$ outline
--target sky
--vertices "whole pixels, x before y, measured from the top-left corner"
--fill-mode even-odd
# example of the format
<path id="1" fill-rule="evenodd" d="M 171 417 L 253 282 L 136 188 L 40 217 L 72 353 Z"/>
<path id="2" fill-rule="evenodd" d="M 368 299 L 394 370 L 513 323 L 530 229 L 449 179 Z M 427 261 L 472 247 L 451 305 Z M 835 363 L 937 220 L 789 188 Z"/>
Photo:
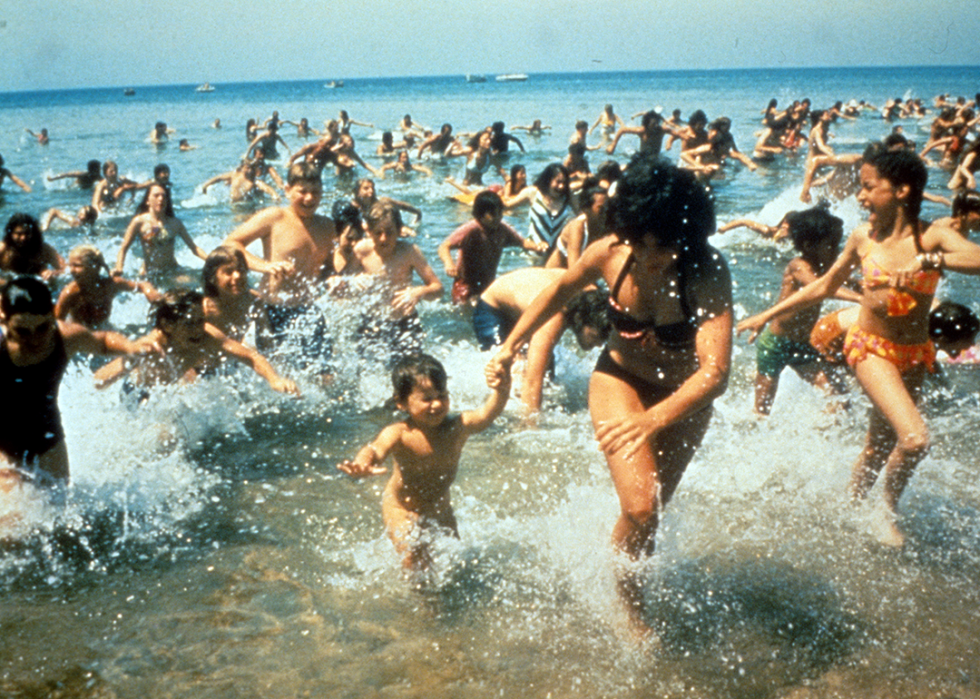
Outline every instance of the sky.
<path id="1" fill-rule="evenodd" d="M 478 2 L 471 0 L 357 0 L 349 3 L 336 0 L 171 0 L 167 3 L 137 0 L 1 0 L 0 5 L 0 47 L 4 55 L 0 92 L 75 88 L 256 81 L 520 72 L 911 65 L 976 65 L 980 81 L 980 0 L 643 0 L 541 0 Z"/>

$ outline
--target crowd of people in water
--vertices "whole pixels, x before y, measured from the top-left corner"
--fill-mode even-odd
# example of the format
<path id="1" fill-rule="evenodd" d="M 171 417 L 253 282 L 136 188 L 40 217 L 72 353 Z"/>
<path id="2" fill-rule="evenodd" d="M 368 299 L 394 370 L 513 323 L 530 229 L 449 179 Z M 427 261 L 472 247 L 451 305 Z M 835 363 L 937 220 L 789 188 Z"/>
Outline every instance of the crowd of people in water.
<path id="1" fill-rule="evenodd" d="M 608 464 L 621 509 L 612 534 L 614 546 L 635 562 L 653 554 L 659 520 L 711 423 L 712 402 L 727 389 L 736 331 L 757 340 L 756 415 L 768 416 L 785 367 L 831 394 L 846 395 L 850 373 L 873 405 L 865 444 L 849 484 L 854 499 L 863 499 L 882 474 L 881 540 L 899 547 L 904 542 L 896 505 L 931 440 L 917 403 L 925 380 L 937 372 L 937 347 L 951 358 L 970 355 L 980 322 L 968 306 L 935 295 L 945 273 L 980 274 L 980 249 L 968 236 L 979 228 L 977 102 L 942 94 L 929 112 L 919 100 L 889 100 L 880 110 L 883 136 L 858 155 L 835 153 L 830 128 L 837 120 L 879 118 L 876 106 L 855 99 L 814 110 L 806 98 L 781 109 L 774 98 L 765 109 L 751 153 L 738 150 L 728 117 L 646 111 L 626 122 L 607 104 L 594 122 L 575 123 L 566 158 L 534 173 L 507 161 L 510 152 L 530 148 L 499 121 L 472 132 L 425 128 L 407 115 L 381 137 L 372 165 L 357 153 L 352 127 L 375 128 L 342 112 L 315 131 L 307 120 L 249 119 L 238 165 L 199 184 L 201 192 L 223 183 L 230 201 L 270 200 L 209 252 L 197 245 L 175 210 L 170 168 L 161 163 L 145 183 L 120 177 L 117 162 L 91 160 L 84 169 L 47 177 L 71 180 L 86 200 L 76 211 L 18 212 L 8 216 L 0 249 L 0 385 L 5 402 L 19 409 L 0 421 L 0 497 L 13 497 L 18 489 L 67 483 L 69 466 L 57 390 L 72 355 L 114 355 L 93 374 L 98 388 L 119 381 L 138 406 L 157 386 L 208 377 L 230 358 L 249 366 L 277 392 L 300 395 L 292 376 L 306 370 L 329 382 L 334 329 L 318 301 L 374 300 L 360 309 L 355 341 L 392 372 L 393 403 L 405 415 L 337 468 L 355 478 L 384 474 L 389 455 L 394 464 L 381 504 L 384 524 L 407 569 L 424 570 L 432 563 L 425 530 L 457 531 L 449 493 L 467 437 L 487 428 L 502 412 L 512 394 L 511 369 L 524 352 L 520 398 L 524 415 L 533 424 L 561 335 L 569 328 L 582 349 L 603 347 L 590 380 L 588 402 L 600 450 Z M 449 297 L 473 328 L 476 345 L 493 353 L 484 371 L 490 394 L 481 408 L 452 414 L 445 368 L 428 353 L 419 304 L 444 297 L 441 278 L 412 237 L 424 211 L 377 192 L 386 176 L 445 178 L 447 194 L 470 208 L 473 217 L 438 245 L 438 261 L 452 284 Z M 818 189 L 826 200 L 856 196 L 868 219 L 848 236 L 825 202 L 786 214 L 776 227 L 739 219 L 717 228 L 710 183 L 725 168 L 744 167 L 805 150 L 803 203 Z M 741 226 L 774 240 L 789 238 L 797 255 L 784 268 L 777 304 L 735 324 L 731 272 L 708 238 Z M 95 244 L 58 251 L 43 238 L 50 226 L 89 227 L 105 212 L 137 194 L 140 198 L 111 267 Z M 144 335 L 131 338 L 112 329 L 112 302 L 120 293 L 140 293 L 152 304 Z M 629 617 L 642 630 L 642 583 L 627 565 L 618 579 Z M 332 202 L 329 216 L 321 211 L 324 177 L 345 178 L 364 169 L 374 177 L 355 180 L 349 197 Z M 608 157 L 635 135 L 639 144 L 629 161 L 608 159 L 592 171 L 586 154 L 603 149 Z M 919 147 L 902 133 L 902 120 L 933 116 L 928 140 Z M 507 245 L 526 250 L 528 266 L 498 276 L 498 264 Z M 951 215 L 931 222 L 919 218 L 924 196 L 949 203 Z M 949 201 L 925 192 L 930 171 L 948 174 Z M 200 273 L 179 266 L 175 253 L 178 240 L 204 262 Z M 143 263 L 135 280 L 124 276 L 126 258 L 135 242 Z M 829 297 L 853 304 L 822 318 L 821 302 Z M 511 128 L 533 138 L 554 127 L 536 122 Z M 0 160 L 0 182 L 31 189 Z M 307 143 L 292 152 L 282 134 L 287 124 Z M 165 143 L 175 131 L 159 121 L 148 140 Z M 502 218 L 527 210 L 526 235 Z M 43 128 L 37 144 L 57 148 Z M 454 163 L 460 165 L 458 178 L 444 175 Z"/>

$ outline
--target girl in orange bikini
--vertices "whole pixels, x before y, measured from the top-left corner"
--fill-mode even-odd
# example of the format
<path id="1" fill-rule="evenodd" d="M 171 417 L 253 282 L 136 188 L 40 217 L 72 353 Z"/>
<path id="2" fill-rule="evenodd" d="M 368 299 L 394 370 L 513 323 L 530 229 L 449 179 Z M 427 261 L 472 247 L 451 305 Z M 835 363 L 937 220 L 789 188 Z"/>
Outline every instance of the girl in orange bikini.
<path id="1" fill-rule="evenodd" d="M 866 445 L 854 468 L 850 488 L 853 498 L 863 500 L 884 468 L 884 511 L 879 539 L 895 547 L 904 544 L 904 537 L 896 523 L 896 505 L 917 464 L 925 457 L 929 447 L 929 432 L 915 404 L 926 371 L 931 370 L 936 352 L 929 338 L 929 308 L 943 269 L 980 275 L 980 247 L 943 225 L 927 225 L 918 218 L 928 173 L 922 161 L 911 151 L 881 151 L 868 148 L 861 168 L 858 200 L 869 213 L 868 223 L 853 231 L 839 259 L 823 276 L 764 312 L 741 321 L 737 327 L 739 333 L 750 329 L 750 342 L 774 316 L 805 307 L 832 296 L 859 264 L 864 276 L 860 315 L 845 340 L 844 354 L 873 405 Z"/>

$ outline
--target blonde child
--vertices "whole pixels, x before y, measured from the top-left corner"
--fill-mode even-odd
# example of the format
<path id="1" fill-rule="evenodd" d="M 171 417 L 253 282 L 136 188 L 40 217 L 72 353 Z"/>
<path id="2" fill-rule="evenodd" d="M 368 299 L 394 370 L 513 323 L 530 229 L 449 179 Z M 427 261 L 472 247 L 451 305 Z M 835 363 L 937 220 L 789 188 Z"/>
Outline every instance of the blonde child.
<path id="1" fill-rule="evenodd" d="M 69 252 L 68 268 L 73 280 L 64 287 L 55 305 L 55 317 L 59 320 L 71 320 L 93 330 L 107 323 L 111 314 L 113 299 L 122 291 L 142 293 L 151 303 L 158 301 L 162 296 L 149 282 L 128 280 L 118 275 L 112 275 L 101 252 L 94 245 L 78 245 Z"/>
<path id="2" fill-rule="evenodd" d="M 470 436 L 486 429 L 503 412 L 511 387 L 509 364 L 488 379 L 491 394 L 480 408 L 455 415 L 449 415 L 450 402 L 445 369 L 436 359 L 423 353 L 406 357 L 397 363 L 392 373 L 396 406 L 407 413 L 407 419 L 385 427 L 372 442 L 361 449 L 353 460 L 345 460 L 337 466 L 339 470 L 355 478 L 384 474 L 388 470 L 381 465 L 389 455 L 393 457 L 394 467 L 382 499 L 382 516 L 388 534 L 402 558 L 404 568 L 415 571 L 428 569 L 432 562 L 427 543 L 419 535 L 427 529 L 440 528 L 458 537 L 457 524 L 451 503 L 449 490 L 456 476 L 463 447 Z"/>

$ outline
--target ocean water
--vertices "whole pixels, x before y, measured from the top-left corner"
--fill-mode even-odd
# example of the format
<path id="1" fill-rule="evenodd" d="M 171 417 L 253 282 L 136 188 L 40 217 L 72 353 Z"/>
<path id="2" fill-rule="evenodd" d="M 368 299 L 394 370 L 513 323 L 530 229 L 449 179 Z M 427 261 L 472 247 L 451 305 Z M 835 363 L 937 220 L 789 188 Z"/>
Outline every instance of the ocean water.
<path id="1" fill-rule="evenodd" d="M 621 636 L 609 536 L 618 509 L 604 461 L 594 445 L 586 404 L 587 381 L 596 355 L 582 353 L 567 339 L 558 350 L 557 373 L 537 429 L 521 427 L 516 399 L 493 428 L 468 442 L 453 493 L 462 539 L 437 544 L 437 579 L 422 593 L 406 584 L 379 517 L 383 479 L 355 483 L 334 469 L 394 417 L 381 406 L 391 389 L 383 367 L 359 357 L 343 336 L 356 312 L 322 301 L 338 336 L 336 383 L 325 389 L 304 373 L 282 366 L 305 392 L 299 401 L 279 396 L 244 372 L 155 392 L 148 405 L 134 412 L 114 389 L 94 391 L 88 361 L 71 366 L 60 396 L 74 479 L 61 507 L 25 494 L 22 539 L 0 551 L 0 696 L 142 697 L 980 697 L 980 488 L 976 480 L 977 380 L 970 367 L 949 367 L 951 387 L 926 402 L 935 447 L 919 467 L 899 509 L 909 540 L 903 552 L 884 549 L 867 533 L 872 507 L 852 508 L 844 489 L 864 436 L 866 400 L 855 390 L 851 412 L 829 414 L 822 396 L 786 372 L 770 420 L 752 419 L 754 348 L 738 340 L 729 391 L 716 402 L 713 424 L 666 514 L 647 576 L 647 602 L 661 644 L 638 647 Z M 245 148 L 244 121 L 272 113 L 316 126 L 342 109 L 376 128 L 354 127 L 359 152 L 370 160 L 380 134 L 409 112 L 422 125 L 472 131 L 498 119 L 515 126 L 540 117 L 553 131 L 539 138 L 521 137 L 528 153 L 512 155 L 533 174 L 563 155 L 575 119 L 593 121 L 608 101 L 623 118 L 655 106 L 730 116 L 740 149 L 750 153 L 763 106 L 809 96 L 817 108 L 854 97 L 880 106 L 887 98 L 976 93 L 976 67 L 564 74 L 531 75 L 527 82 L 468 84 L 460 77 L 347 80 L 344 88 L 324 89 L 322 81 L 220 85 L 205 95 L 188 86 L 138 87 L 130 98 L 120 88 L 0 95 L 4 165 L 35 188 L 27 195 L 8 182 L 0 202 L 0 221 L 16 211 L 77 210 L 91 195 L 45 176 L 113 158 L 124 176 L 147 180 L 158 162 L 170 164 L 178 213 L 198 245 L 210 250 L 254 210 L 230 206 L 222 186 L 202 195 L 199 183 L 234 167 Z M 744 216 L 772 224 L 799 204 L 803 156 L 762 164 L 754 174 L 736 165 L 714 187 L 719 222 Z M 447 364 L 454 407 L 466 410 L 484 400 L 483 364 L 465 318 L 445 300 L 422 305 L 429 350 Z M 732 265 L 738 317 L 771 304 L 792 249 L 735 231 L 713 239 Z M 442 277 L 435 250 L 445 235 L 470 217 L 441 179 L 459 168 L 436 165 L 436 177 L 380 181 L 378 193 L 410 202 L 424 211 L 416 241 Z M 132 210 L 126 205 L 88 231 L 55 229 L 46 238 L 64 254 L 78 242 L 93 242 L 113 260 Z M 854 153 L 892 127 L 872 113 L 832 127 L 836 150 Z M 125 332 L 141 332 L 148 307 L 141 296 L 118 299 L 112 320 Z M 940 292 L 979 311 L 976 280 L 951 275 Z M 177 129 L 171 144 L 157 148 L 146 139 L 156 120 Z M 833 205 L 850 230 L 863 219 L 853 199 Z M 325 177 L 324 211 L 353 184 Z M 921 144 L 928 134 L 928 120 L 900 123 Z M 528 264 L 527 257 L 508 249 L 501 271 Z M 51 145 L 40 147 L 23 131 L 49 128 Z M 946 174 L 933 170 L 928 189 L 944 194 Z M 292 150 L 302 144 L 288 125 L 281 133 Z M 179 262 L 196 269 L 200 261 L 178 247 Z M 624 160 L 637 142 L 626 139 L 616 156 Z M 178 138 L 187 138 L 198 150 L 178 152 Z M 507 219 L 522 231 L 527 225 L 520 211 Z M 140 261 L 131 253 L 126 272 L 135 276 Z M 926 204 L 926 217 L 944 215 L 942 207 Z"/>

